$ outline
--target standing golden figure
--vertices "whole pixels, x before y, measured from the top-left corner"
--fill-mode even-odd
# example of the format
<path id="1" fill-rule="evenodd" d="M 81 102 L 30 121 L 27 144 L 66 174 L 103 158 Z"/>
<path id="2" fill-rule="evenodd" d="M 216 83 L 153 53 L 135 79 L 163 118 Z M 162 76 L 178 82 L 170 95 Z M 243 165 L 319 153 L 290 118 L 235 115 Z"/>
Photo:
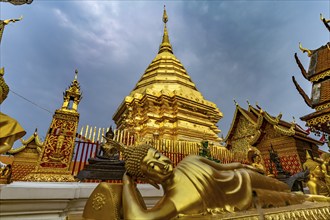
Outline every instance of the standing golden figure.
<path id="1" fill-rule="evenodd" d="M 24 130 L 16 120 L 0 112 L 0 155 L 9 151 L 13 145 L 15 141 L 24 136 L 26 132 Z M 0 70 L 0 107 L 2 103 L 7 97 L 9 92 L 9 87 L 6 83 L 4 79 L 4 69 L 3 66 Z M 9 183 L 9 176 L 11 172 L 11 167 L 5 164 L 0 161 L 0 183 Z M 21 21 L 22 17 L 18 19 L 14 19 L 0 20 L 0 45 L 1 43 L 2 37 L 4 30 L 5 26 L 12 22 Z"/>
<path id="2" fill-rule="evenodd" d="M 330 196 L 330 182 L 329 178 L 330 176 L 328 172 L 328 165 L 330 156 L 326 153 L 322 155 L 321 160 L 322 161 L 314 161 L 308 151 L 306 151 L 306 161 L 303 165 L 304 170 L 308 169 L 310 171 L 309 178 L 307 185 L 311 194 L 317 195 Z"/>
<path id="3" fill-rule="evenodd" d="M 13 145 L 15 141 L 24 136 L 26 133 L 24 130 L 16 120 L 0 112 L 0 155 L 10 150 Z M 4 68 L 0 68 L 0 107 L 2 103 L 5 99 L 6 99 L 9 92 L 9 88 L 5 81 L 3 77 L 4 75 Z M 5 177 L 9 174 L 7 165 L 0 161 L 0 177 Z"/>

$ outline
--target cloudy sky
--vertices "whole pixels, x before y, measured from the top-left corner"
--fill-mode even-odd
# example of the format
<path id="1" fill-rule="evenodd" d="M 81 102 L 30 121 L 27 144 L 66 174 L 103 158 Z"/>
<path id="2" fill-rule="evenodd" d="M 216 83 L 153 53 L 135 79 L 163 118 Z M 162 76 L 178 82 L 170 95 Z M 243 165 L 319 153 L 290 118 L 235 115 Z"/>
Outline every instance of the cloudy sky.
<path id="1" fill-rule="evenodd" d="M 5 67 L 5 79 L 11 89 L 39 106 L 34 105 L 11 92 L 8 98 L 1 106 L 1 111 L 17 119 L 26 130 L 28 138 L 37 127 L 40 135 L 43 139 L 51 122 L 53 112 L 61 106 L 63 93 L 74 77 L 75 68 L 79 70 L 78 78 L 83 92 L 83 99 L 79 105 L 80 119 L 79 127 L 87 125 L 102 127 L 113 125 L 112 116 L 126 95 L 128 95 L 157 53 L 162 38 L 163 26 L 162 19 L 163 7 L 165 3 L 169 18 L 168 29 L 175 56 L 181 61 L 199 90 L 206 99 L 215 102 L 224 115 L 218 125 L 225 137 L 232 121 L 235 108 L 234 99 L 242 106 L 247 108 L 246 99 L 252 104 L 257 103 L 265 110 L 274 115 L 282 112 L 284 120 L 291 121 L 294 116 L 299 124 L 304 125 L 300 117 L 312 112 L 296 90 L 291 80 L 293 74 L 308 95 L 311 91 L 311 84 L 303 78 L 293 58 L 295 51 L 307 69 L 309 60 L 306 54 L 300 52 L 298 46 L 299 41 L 308 49 L 315 49 L 329 42 L 329 33 L 320 20 L 320 13 L 329 19 L 330 7 L 329 1 L 270 1 L 201 1 L 134 1 L 78 0 L 74 1 L 64 0 L 34 0 L 31 5 L 16 6 L 6 3 L 0 3 L 1 7 L 0 15 L 2 20 L 12 18 L 24 17 L 22 21 L 6 26 L 1 44 L 1 66 Z"/>

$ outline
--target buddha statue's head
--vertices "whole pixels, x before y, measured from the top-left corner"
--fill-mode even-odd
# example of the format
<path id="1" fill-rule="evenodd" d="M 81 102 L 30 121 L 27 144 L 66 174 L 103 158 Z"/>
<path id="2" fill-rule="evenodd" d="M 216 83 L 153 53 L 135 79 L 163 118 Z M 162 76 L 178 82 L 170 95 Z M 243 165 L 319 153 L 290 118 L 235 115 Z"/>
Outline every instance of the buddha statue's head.
<path id="1" fill-rule="evenodd" d="M 323 153 L 321 156 L 322 161 L 325 162 L 330 162 L 330 153 Z"/>
<path id="2" fill-rule="evenodd" d="M 151 146 L 146 144 L 145 144 L 134 147 L 126 147 L 124 151 L 124 158 L 125 160 L 127 173 L 131 176 L 148 182 L 155 186 L 155 184 L 159 184 L 168 179 L 171 175 L 173 171 L 172 161 L 167 157 L 163 155 L 157 150 Z"/>
<path id="3" fill-rule="evenodd" d="M 323 174 L 322 170 L 320 166 L 316 166 L 315 168 L 311 173 L 311 175 L 317 178 L 324 178 L 324 172 Z"/>

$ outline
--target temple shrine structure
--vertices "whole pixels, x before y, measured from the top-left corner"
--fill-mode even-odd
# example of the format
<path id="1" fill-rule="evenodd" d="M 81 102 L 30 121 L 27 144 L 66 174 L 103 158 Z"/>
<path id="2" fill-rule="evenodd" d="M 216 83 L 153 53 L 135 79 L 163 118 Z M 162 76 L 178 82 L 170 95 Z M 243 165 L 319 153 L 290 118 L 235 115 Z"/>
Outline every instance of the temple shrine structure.
<path id="1" fill-rule="evenodd" d="M 72 157 L 74 150 L 77 129 L 79 120 L 78 105 L 81 99 L 80 85 L 77 79 L 78 72 L 76 69 L 75 73 L 75 77 L 68 88 L 63 94 L 63 103 L 61 108 L 56 110 L 51 123 L 40 155 L 35 170 L 25 176 L 23 180 L 27 181 L 54 182 L 70 182 L 75 181 L 73 176 L 71 174 L 70 166 L 72 161 Z"/>
<path id="2" fill-rule="evenodd" d="M 277 152 L 284 170 L 294 174 L 299 172 L 303 169 L 302 165 L 306 160 L 306 150 L 312 153 L 313 156 L 318 157 L 318 145 L 322 144 L 322 143 L 312 138 L 308 137 L 308 133 L 293 121 L 291 123 L 281 120 L 282 114 L 274 117 L 257 105 L 255 107 L 249 104 L 248 109 L 245 109 L 236 102 L 236 108 L 230 129 L 225 139 L 227 149 L 231 151 L 234 154 L 242 154 L 247 157 L 249 151 L 252 150 L 262 157 L 261 158 L 267 173 L 271 171 L 276 171 L 275 166 L 270 161 L 269 151 L 271 147 Z"/>
<path id="3" fill-rule="evenodd" d="M 223 115 L 214 103 L 205 99 L 191 79 L 184 67 L 174 54 L 170 42 L 166 24 L 168 20 L 165 8 L 163 17 L 164 27 L 164 32 L 162 41 L 157 55 L 147 68 L 135 87 L 131 92 L 123 101 L 114 114 L 113 118 L 119 130 L 128 130 L 138 135 L 141 139 L 147 140 L 156 138 L 181 141 L 186 140 L 199 142 L 203 140 L 208 140 L 219 145 L 220 139 L 218 135 L 220 131 L 216 124 L 222 117 Z"/>
<path id="4" fill-rule="evenodd" d="M 37 164 L 38 158 L 39 158 L 44 146 L 44 142 L 41 141 L 37 131 L 37 128 L 36 130 L 30 137 L 25 140 L 21 141 L 22 145 L 20 147 L 13 149 L 11 149 L 8 153 L 13 156 L 12 168 L 13 172 L 11 177 L 11 181 L 22 181 L 25 176 L 32 172 L 35 168 Z"/>
<path id="5" fill-rule="evenodd" d="M 307 115 L 301 117 L 301 120 L 306 122 L 306 126 L 308 126 L 310 131 L 320 135 L 321 132 L 324 138 L 329 138 L 330 130 L 330 41 L 328 43 L 316 49 L 312 50 L 307 49 L 302 47 L 301 44 L 299 46 L 302 52 L 307 54 L 310 58 L 310 62 L 308 70 L 306 70 L 296 54 L 295 55 L 295 59 L 298 66 L 302 74 L 305 79 L 312 83 L 312 87 L 311 98 L 306 93 L 301 87 L 296 80 L 294 76 L 292 76 L 293 83 L 300 94 L 303 98 L 306 104 L 315 111 Z M 330 32 L 329 24 L 330 20 L 327 20 L 321 16 L 321 19 Z"/>

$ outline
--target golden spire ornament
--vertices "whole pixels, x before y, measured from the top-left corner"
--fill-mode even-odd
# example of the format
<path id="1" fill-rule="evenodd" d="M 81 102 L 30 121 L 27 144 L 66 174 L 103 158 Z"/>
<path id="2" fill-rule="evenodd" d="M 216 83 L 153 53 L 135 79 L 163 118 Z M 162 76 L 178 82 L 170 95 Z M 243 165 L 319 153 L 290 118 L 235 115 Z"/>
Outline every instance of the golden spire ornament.
<path id="1" fill-rule="evenodd" d="M 0 43 L 1 45 L 1 41 L 3 33 L 5 26 L 12 22 L 15 23 L 17 21 L 19 21 L 23 19 L 22 15 L 20 18 L 16 19 L 10 19 L 4 20 L 0 20 Z"/>
<path id="2" fill-rule="evenodd" d="M 163 17 L 162 19 L 164 23 L 164 32 L 162 42 L 160 46 L 159 51 L 158 53 L 167 52 L 169 52 L 173 54 L 172 47 L 170 43 L 168 34 L 167 29 L 166 23 L 168 22 L 168 17 L 166 11 L 165 4 L 164 7 Z"/>
<path id="3" fill-rule="evenodd" d="M 311 58 L 312 52 L 312 51 L 308 49 L 302 47 L 302 45 L 299 41 L 299 48 L 303 53 L 307 52 L 309 58 L 310 56 Z"/>
<path id="4" fill-rule="evenodd" d="M 168 20 L 168 17 L 166 11 L 166 7 L 164 4 L 164 10 L 163 17 L 163 21 L 165 24 L 165 26 Z"/>

